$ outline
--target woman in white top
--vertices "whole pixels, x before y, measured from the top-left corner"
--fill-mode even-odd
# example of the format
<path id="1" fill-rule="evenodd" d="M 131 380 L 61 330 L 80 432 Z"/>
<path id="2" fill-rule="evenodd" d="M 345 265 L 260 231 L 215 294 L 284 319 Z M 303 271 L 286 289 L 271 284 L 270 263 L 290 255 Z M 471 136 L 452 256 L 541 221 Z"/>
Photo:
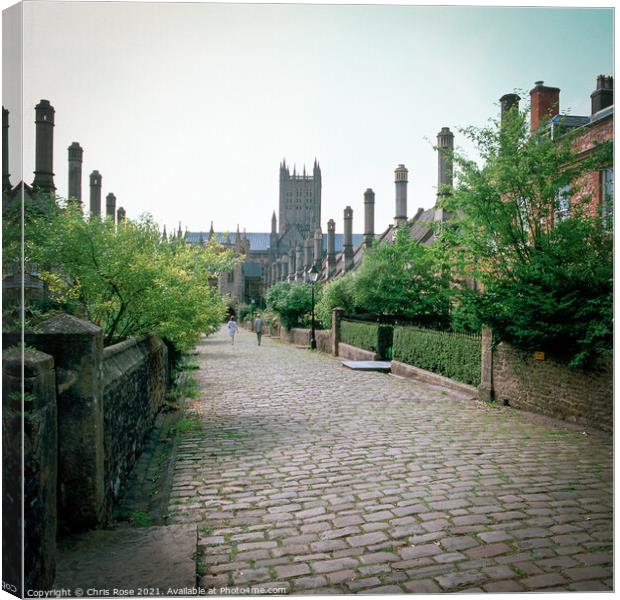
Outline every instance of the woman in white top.
<path id="1" fill-rule="evenodd" d="M 235 336 L 238 330 L 238 327 L 234 316 L 231 316 L 229 322 L 227 323 L 228 333 L 231 339 L 231 344 L 234 345 Z"/>

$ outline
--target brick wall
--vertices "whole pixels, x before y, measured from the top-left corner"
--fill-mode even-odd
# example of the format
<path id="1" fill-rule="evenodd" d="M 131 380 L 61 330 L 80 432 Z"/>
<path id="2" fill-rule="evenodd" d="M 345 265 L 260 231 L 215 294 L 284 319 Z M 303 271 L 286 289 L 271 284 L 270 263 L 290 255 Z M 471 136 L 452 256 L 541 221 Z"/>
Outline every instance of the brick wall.
<path id="1" fill-rule="evenodd" d="M 511 406 L 609 432 L 613 432 L 613 368 L 612 361 L 602 362 L 594 368 L 587 370 L 569 368 L 565 363 L 546 356 L 544 360 L 535 360 L 531 355 L 520 351 L 505 343 L 501 343 L 493 350 L 492 365 L 492 383 L 496 401 L 501 402 L 508 402 Z"/>

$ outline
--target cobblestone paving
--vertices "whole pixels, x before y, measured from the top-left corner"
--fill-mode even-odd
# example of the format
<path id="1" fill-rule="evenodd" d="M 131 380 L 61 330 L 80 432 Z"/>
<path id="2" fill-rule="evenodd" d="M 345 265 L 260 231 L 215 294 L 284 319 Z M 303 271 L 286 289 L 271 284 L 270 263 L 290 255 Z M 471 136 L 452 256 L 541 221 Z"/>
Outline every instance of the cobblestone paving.
<path id="1" fill-rule="evenodd" d="M 205 587 L 239 586 L 281 587 L 292 593 L 386 593 L 470 591 L 490 592 L 612 590 L 612 440 L 506 408 L 484 405 L 452 391 L 379 373 L 355 373 L 342 367 L 337 360 L 264 337 L 259 349 L 252 334 L 242 330 L 233 348 L 222 332 L 199 346 L 201 397 L 194 402 L 201 426 L 186 432 L 180 441 L 169 508 L 171 522 L 198 522 L 198 583 Z"/>

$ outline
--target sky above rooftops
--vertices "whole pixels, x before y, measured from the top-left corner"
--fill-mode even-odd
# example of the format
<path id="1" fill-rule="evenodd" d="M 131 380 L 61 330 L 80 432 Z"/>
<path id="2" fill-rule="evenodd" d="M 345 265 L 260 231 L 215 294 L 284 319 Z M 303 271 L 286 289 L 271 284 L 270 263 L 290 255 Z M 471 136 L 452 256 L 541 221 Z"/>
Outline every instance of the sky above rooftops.
<path id="1" fill-rule="evenodd" d="M 370 186 L 376 193 L 375 231 L 383 230 L 395 217 L 394 168 L 403 162 L 409 170 L 408 216 L 435 203 L 438 158 L 432 147 L 441 127 L 451 127 L 456 145 L 473 154 L 457 128 L 484 124 L 499 113 L 498 100 L 504 93 L 529 90 L 538 79 L 561 89 L 560 109 L 575 115 L 590 115 L 590 97 L 598 74 L 613 74 L 613 13 L 612 9 L 372 5 L 285 5 L 88 2 L 24 2 L 23 179 L 31 183 L 34 166 L 34 106 L 44 97 L 55 107 L 55 180 L 60 196 L 67 192 L 67 147 L 76 140 L 84 149 L 82 197 L 88 200 L 88 174 L 97 168 L 103 176 L 103 196 L 112 191 L 130 218 L 149 211 L 160 225 L 207 232 L 212 220 L 217 231 L 270 231 L 272 211 L 278 207 L 278 166 L 283 157 L 293 167 L 311 169 L 315 156 L 320 162 L 323 177 L 322 228 L 331 217 L 341 233 L 345 205 L 354 208 L 353 231 L 363 232 L 363 192 Z M 11 35 L 4 18 L 3 105 L 11 111 L 11 182 L 19 181 L 19 77 L 9 64 Z"/>

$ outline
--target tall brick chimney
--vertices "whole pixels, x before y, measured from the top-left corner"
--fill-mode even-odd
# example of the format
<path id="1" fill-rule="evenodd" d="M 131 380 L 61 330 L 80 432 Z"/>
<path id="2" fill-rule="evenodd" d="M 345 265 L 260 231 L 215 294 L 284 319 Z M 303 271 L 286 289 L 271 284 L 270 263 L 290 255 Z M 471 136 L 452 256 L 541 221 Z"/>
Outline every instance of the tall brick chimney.
<path id="1" fill-rule="evenodd" d="M 74 199 L 81 206 L 82 172 L 83 150 L 78 142 L 73 142 L 68 148 L 68 199 Z"/>
<path id="2" fill-rule="evenodd" d="M 407 222 L 407 195 L 408 171 L 404 165 L 400 163 L 395 171 L 396 204 L 395 226 L 398 226 Z"/>
<path id="3" fill-rule="evenodd" d="M 8 134 L 9 124 L 9 112 L 6 108 L 2 107 L 2 191 L 9 191 L 11 187 L 10 181 L 9 166 Z"/>
<path id="4" fill-rule="evenodd" d="M 353 252 L 352 229 L 353 211 L 351 207 L 347 206 L 344 210 L 344 235 L 343 244 L 344 266 L 344 271 L 346 272 L 350 271 L 353 266 Z"/>
<path id="5" fill-rule="evenodd" d="M 336 267 L 335 246 L 335 221 L 332 219 L 330 219 L 327 224 L 328 229 L 327 246 L 328 277 L 331 277 L 335 271 Z"/>
<path id="6" fill-rule="evenodd" d="M 450 194 L 453 186 L 453 161 L 454 139 L 454 134 L 450 131 L 449 127 L 442 127 L 441 131 L 437 134 L 438 162 L 438 175 L 437 198 L 437 203 L 441 198 Z"/>
<path id="7" fill-rule="evenodd" d="M 599 75 L 597 78 L 596 90 L 591 95 L 591 100 L 592 114 L 604 109 L 614 104 L 613 93 L 613 76 L 609 76 Z"/>
<path id="8" fill-rule="evenodd" d="M 531 103 L 531 132 L 533 133 L 548 120 L 559 113 L 559 101 L 560 89 L 544 86 L 544 81 L 537 81 L 534 88 L 530 91 Z"/>
<path id="9" fill-rule="evenodd" d="M 501 123 L 503 126 L 508 111 L 514 108 L 518 109 L 520 100 L 521 100 L 520 96 L 514 93 L 506 94 L 500 98 L 501 114 Z"/>
<path id="10" fill-rule="evenodd" d="M 316 268 L 319 273 L 321 272 L 322 260 L 322 231 L 320 227 L 315 230 L 314 237 L 314 264 Z"/>
<path id="11" fill-rule="evenodd" d="M 375 192 L 369 187 L 364 193 L 364 217 L 365 215 L 364 234 L 365 244 L 367 247 L 371 247 L 374 241 L 374 221 L 375 199 Z"/>
<path id="12" fill-rule="evenodd" d="M 53 134 L 55 110 L 50 104 L 48 100 L 42 99 L 35 109 L 36 138 L 35 145 L 35 176 L 33 182 L 33 187 L 48 193 L 55 191 L 53 167 Z"/>
<path id="13" fill-rule="evenodd" d="M 114 222 L 116 215 L 116 198 L 113 193 L 109 193 L 106 197 L 106 217 L 110 219 Z"/>
<path id="14" fill-rule="evenodd" d="M 120 206 L 117 210 L 117 223 L 118 225 L 123 224 L 125 223 L 126 217 L 126 212 L 124 208 Z"/>
<path id="15" fill-rule="evenodd" d="M 101 216 L 101 195 L 102 177 L 98 170 L 94 170 L 90 175 L 90 214 L 93 216 Z"/>

